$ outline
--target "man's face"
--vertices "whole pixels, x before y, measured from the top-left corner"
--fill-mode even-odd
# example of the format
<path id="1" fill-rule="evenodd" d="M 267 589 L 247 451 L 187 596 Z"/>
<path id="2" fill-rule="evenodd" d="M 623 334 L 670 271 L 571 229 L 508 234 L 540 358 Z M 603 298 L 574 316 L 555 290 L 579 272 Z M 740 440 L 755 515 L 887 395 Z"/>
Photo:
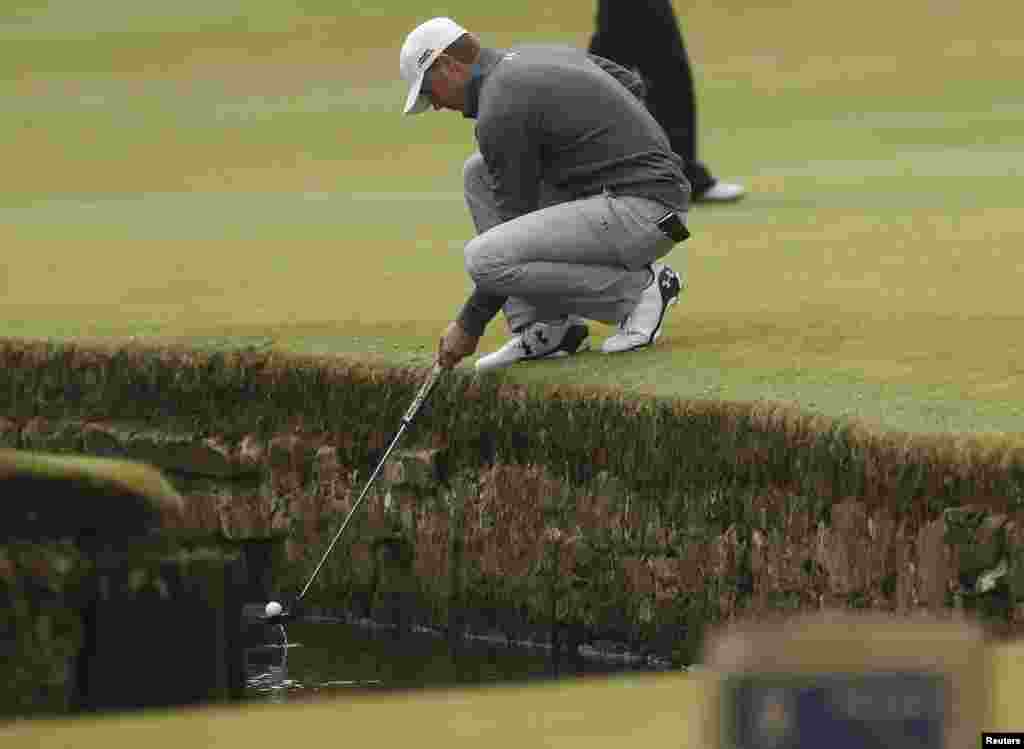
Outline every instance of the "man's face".
<path id="1" fill-rule="evenodd" d="M 442 53 L 428 69 L 425 74 L 421 91 L 430 101 L 435 110 L 447 109 L 460 112 L 464 109 L 466 84 L 469 79 L 469 67 Z"/>

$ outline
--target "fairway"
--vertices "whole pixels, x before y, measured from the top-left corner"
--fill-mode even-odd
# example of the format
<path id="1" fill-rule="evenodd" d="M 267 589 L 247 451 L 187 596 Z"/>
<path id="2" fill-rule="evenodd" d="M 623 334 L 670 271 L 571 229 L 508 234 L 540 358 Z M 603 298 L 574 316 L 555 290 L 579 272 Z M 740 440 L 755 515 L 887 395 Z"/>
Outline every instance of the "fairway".
<path id="1" fill-rule="evenodd" d="M 0 336 L 66 339 L 123 338 L 188 341 L 205 346 L 271 346 L 304 353 L 369 355 L 397 362 L 428 362 L 441 329 L 456 314 L 471 286 L 462 267 L 462 248 L 473 232 L 461 192 L 461 164 L 473 147 L 472 122 L 448 112 L 403 119 L 397 52 L 405 33 L 428 16 L 450 14 L 493 46 L 544 40 L 586 46 L 593 27 L 594 0 L 493 5 L 478 2 L 361 4 L 358 0 L 181 0 L 173 4 L 119 0 L 36 0 L 0 16 Z M 689 217 L 693 237 L 668 256 L 690 283 L 656 348 L 613 358 L 596 354 L 518 368 L 508 376 L 524 381 L 593 382 L 688 398 L 773 399 L 910 431 L 1024 431 L 1023 251 L 1024 102 L 1018 81 L 1024 61 L 1021 6 L 935 0 L 761 3 L 697 0 L 676 3 L 698 79 L 702 154 L 719 176 L 739 179 L 752 190 L 747 200 L 733 206 L 694 206 Z M 506 337 L 500 318 L 489 327 L 480 352 L 494 350 Z M 595 344 L 611 332 L 595 324 Z"/>

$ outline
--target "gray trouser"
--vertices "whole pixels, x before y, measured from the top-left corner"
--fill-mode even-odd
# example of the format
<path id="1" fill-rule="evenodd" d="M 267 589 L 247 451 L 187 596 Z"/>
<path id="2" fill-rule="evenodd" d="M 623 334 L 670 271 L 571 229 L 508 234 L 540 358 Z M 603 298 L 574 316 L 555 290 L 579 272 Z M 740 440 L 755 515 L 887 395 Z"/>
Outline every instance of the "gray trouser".
<path id="1" fill-rule="evenodd" d="M 486 292 L 509 297 L 503 311 L 513 332 L 535 321 L 551 321 L 570 315 L 615 325 L 632 312 L 651 278 L 646 266 L 669 253 L 674 244 L 654 223 L 669 210 L 656 200 L 607 194 L 574 200 L 542 184 L 540 209 L 501 224 L 493 180 L 479 151 L 466 160 L 464 171 L 465 197 L 478 233 L 465 247 L 465 267 L 477 288 Z"/>

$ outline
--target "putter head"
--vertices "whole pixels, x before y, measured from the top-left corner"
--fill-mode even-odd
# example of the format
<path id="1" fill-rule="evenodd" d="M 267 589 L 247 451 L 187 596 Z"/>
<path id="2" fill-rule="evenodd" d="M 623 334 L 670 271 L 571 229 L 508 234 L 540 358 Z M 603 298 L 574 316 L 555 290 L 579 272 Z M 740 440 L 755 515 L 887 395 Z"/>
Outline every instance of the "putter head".
<path id="1" fill-rule="evenodd" d="M 282 612 L 272 616 L 264 614 L 264 623 L 273 625 L 289 623 L 295 621 L 301 617 L 302 613 L 301 601 L 297 598 L 289 604 L 282 604 Z"/>
<path id="2" fill-rule="evenodd" d="M 284 606 L 280 615 L 265 618 L 268 624 L 281 624 L 296 621 L 302 617 L 304 612 L 301 600 L 296 598 L 289 604 Z"/>

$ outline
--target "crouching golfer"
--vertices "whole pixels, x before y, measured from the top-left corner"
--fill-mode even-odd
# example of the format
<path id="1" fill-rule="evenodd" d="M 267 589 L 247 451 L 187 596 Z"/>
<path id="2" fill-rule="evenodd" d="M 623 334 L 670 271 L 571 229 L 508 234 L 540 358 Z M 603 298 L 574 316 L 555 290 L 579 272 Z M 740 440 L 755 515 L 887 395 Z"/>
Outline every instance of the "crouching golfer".
<path id="1" fill-rule="evenodd" d="M 589 347 L 587 319 L 618 325 L 618 332 L 601 345 L 605 353 L 624 352 L 653 344 L 661 332 L 666 309 L 678 300 L 682 284 L 678 274 L 659 260 L 688 235 L 684 222 L 691 190 L 666 135 L 643 103 L 644 85 L 639 77 L 610 61 L 567 47 L 482 48 L 477 38 L 449 18 L 433 18 L 409 33 L 400 52 L 400 74 L 410 86 L 404 112 L 413 115 L 429 108 L 454 110 L 476 120 L 475 132 L 479 148 L 464 164 L 465 196 L 478 233 L 465 247 L 465 266 L 476 288 L 440 339 L 438 357 L 442 367 L 450 368 L 475 351 L 487 324 L 503 308 L 513 337 L 505 346 L 475 362 L 478 372 L 519 362 L 574 354 Z"/>

